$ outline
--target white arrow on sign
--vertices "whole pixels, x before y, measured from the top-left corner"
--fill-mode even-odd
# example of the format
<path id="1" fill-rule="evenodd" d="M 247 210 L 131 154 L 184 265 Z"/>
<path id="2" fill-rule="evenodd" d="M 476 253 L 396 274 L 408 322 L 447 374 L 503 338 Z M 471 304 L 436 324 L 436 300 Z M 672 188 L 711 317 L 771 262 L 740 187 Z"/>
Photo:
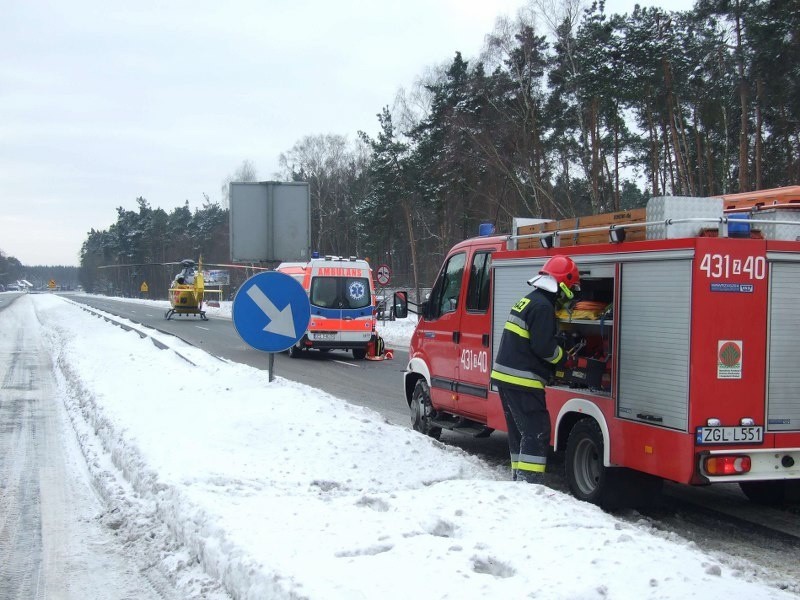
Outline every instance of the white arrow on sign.
<path id="1" fill-rule="evenodd" d="M 291 306 L 290 302 L 284 309 L 279 310 L 260 289 L 256 285 L 252 285 L 246 293 L 265 314 L 271 320 L 262 330 L 291 338 L 296 337 Z"/>

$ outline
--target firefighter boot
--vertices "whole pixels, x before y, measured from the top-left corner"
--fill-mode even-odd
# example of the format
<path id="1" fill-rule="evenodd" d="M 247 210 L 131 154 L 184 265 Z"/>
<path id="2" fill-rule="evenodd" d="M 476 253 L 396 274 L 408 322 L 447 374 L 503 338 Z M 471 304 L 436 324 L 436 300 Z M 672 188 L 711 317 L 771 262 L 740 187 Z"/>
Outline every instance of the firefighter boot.
<path id="1" fill-rule="evenodd" d="M 518 470 L 516 480 L 521 481 L 532 484 L 544 484 L 544 473 L 540 473 L 531 471 L 522 470 Z"/>

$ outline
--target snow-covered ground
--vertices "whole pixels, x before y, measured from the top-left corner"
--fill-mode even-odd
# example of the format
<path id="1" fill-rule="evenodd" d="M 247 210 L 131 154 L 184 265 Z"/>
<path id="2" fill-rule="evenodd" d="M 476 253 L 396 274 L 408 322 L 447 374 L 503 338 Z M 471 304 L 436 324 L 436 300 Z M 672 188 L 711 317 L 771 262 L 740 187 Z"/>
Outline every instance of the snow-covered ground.
<path id="1" fill-rule="evenodd" d="M 149 339 L 110 325 L 60 297 L 33 294 L 18 300 L 0 316 L 0 336 L 19 326 L 30 335 L 45 336 L 57 367 L 58 389 L 94 479 L 115 514 L 117 535 L 139 539 L 165 522 L 173 539 L 154 539 L 149 552 L 187 598 L 211 596 L 192 574 L 197 565 L 219 581 L 233 598 L 392 599 L 422 598 L 661 599 L 765 599 L 797 598 L 778 586 L 797 588 L 797 582 L 776 581 L 748 564 L 714 558 L 681 538 L 652 529 L 645 521 L 631 524 L 547 487 L 517 483 L 478 459 L 404 428 L 388 424 L 377 414 L 279 376 L 270 384 L 267 372 L 214 358 L 172 337 L 147 331 L 171 349 L 159 350 Z M 411 325 L 399 320 L 380 325 L 389 345 L 406 346 Z"/>

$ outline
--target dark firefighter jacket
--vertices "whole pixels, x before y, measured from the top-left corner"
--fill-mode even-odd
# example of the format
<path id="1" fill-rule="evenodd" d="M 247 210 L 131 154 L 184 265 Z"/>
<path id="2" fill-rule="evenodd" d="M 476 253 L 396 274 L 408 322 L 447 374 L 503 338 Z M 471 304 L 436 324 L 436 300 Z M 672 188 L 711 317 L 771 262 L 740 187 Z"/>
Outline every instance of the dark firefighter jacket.
<path id="1" fill-rule="evenodd" d="M 504 328 L 491 376 L 492 382 L 499 386 L 512 387 L 524 390 L 543 389 L 551 377 L 554 366 L 562 360 L 564 353 L 556 341 L 557 325 L 555 314 L 555 295 L 536 288 L 512 307 Z"/>

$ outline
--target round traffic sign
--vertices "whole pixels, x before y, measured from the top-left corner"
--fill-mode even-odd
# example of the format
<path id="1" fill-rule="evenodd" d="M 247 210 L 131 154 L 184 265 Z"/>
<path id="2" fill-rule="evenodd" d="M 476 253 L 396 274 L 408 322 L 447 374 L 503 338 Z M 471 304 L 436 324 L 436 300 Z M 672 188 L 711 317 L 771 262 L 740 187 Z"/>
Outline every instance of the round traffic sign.
<path id="1" fill-rule="evenodd" d="M 310 306 L 307 294 L 301 284 L 289 275 L 274 271 L 268 271 L 251 276 L 238 290 L 232 306 L 232 316 L 235 329 L 244 342 L 256 349 L 268 352 L 280 352 L 289 348 L 302 338 L 306 331 L 310 320 Z"/>
<path id="2" fill-rule="evenodd" d="M 391 276 L 391 268 L 387 265 L 383 264 L 377 267 L 377 281 L 380 285 L 384 286 L 389 284 Z"/>

